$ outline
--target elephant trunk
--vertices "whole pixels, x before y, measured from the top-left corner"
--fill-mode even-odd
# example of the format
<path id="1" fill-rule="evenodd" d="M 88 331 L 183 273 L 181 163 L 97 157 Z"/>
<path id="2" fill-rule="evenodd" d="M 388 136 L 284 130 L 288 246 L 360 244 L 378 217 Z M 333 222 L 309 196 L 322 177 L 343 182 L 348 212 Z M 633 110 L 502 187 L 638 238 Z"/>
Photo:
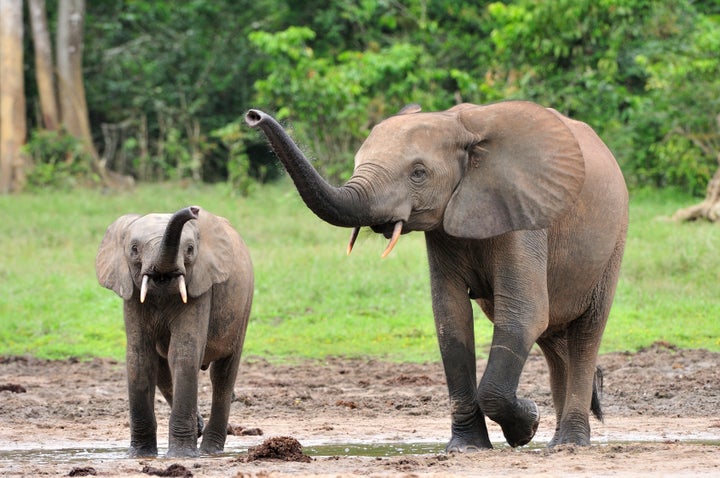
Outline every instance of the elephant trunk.
<path id="1" fill-rule="evenodd" d="M 289 136 L 274 118 L 259 110 L 252 109 L 248 111 L 245 117 L 246 124 L 254 128 L 260 128 L 268 139 L 272 148 L 288 172 L 304 202 L 319 218 L 333 225 L 341 227 L 353 227 L 373 225 L 373 219 L 368 213 L 367 200 L 363 191 L 351 182 L 339 187 L 332 186 L 319 174 Z"/>
<path id="2" fill-rule="evenodd" d="M 155 262 L 156 267 L 162 269 L 175 264 L 177 261 L 180 241 L 184 224 L 189 220 L 198 218 L 199 208 L 195 206 L 191 206 L 180 210 L 173 214 L 167 225 L 159 248 L 157 260 Z"/>
<path id="3" fill-rule="evenodd" d="M 182 234 L 183 227 L 187 221 L 198 218 L 199 208 L 195 206 L 191 206 L 180 210 L 173 214 L 167 225 L 160 244 L 156 258 L 151 264 L 149 269 L 143 273 L 140 295 L 140 301 L 144 303 L 147 293 L 149 280 L 152 279 L 157 282 L 162 282 L 177 277 L 179 292 L 184 303 L 187 303 L 187 289 L 184 275 L 184 271 L 178 272 L 178 257 L 180 241 Z"/>

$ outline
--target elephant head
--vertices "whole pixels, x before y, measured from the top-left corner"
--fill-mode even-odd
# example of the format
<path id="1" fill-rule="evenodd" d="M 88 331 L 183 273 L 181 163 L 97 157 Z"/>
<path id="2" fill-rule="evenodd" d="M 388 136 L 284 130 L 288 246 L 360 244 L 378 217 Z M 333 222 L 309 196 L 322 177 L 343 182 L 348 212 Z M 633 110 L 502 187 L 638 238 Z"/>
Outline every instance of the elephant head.
<path id="1" fill-rule="evenodd" d="M 291 177 L 307 206 L 320 218 L 334 225 L 354 228 L 347 251 L 350 252 L 360 226 L 368 226 L 391 240 L 382 257 L 391 251 L 401 234 L 414 230 L 428 231 L 440 228 L 452 236 L 470 239 L 484 239 L 515 230 L 545 228 L 570 209 L 582 189 L 585 173 L 583 156 L 575 137 L 560 117 L 549 110 L 531 102 L 511 101 L 485 106 L 462 104 L 442 112 L 421 113 L 418 106 L 411 106 L 376 125 L 356 154 L 353 176 L 341 187 L 332 187 L 316 172 L 292 140 L 272 117 L 258 110 L 249 110 L 245 121 L 252 127 L 262 129 Z"/>
<path id="2" fill-rule="evenodd" d="M 189 297 L 197 297 L 208 291 L 213 284 L 221 283 L 228 279 L 230 272 L 228 266 L 232 261 L 232 245 L 223 232 L 221 219 L 209 213 L 201 214 L 200 207 L 192 206 L 180 210 L 173 214 L 150 214 L 143 216 L 133 214 L 123 215 L 109 226 L 100 246 L 96 261 L 97 276 L 101 285 L 114 291 L 125 300 L 130 300 L 137 290 L 139 302 L 144 303 L 148 297 L 165 298 L 178 293 L 185 304 Z"/>

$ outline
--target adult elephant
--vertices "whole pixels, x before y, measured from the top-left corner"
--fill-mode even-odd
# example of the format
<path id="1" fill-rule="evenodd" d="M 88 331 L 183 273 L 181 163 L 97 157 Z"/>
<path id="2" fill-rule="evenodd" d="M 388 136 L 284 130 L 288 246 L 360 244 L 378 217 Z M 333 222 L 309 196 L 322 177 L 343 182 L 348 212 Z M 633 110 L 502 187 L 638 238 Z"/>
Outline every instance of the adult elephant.
<path id="1" fill-rule="evenodd" d="M 156 420 L 154 410 L 154 398 L 156 384 L 170 406 L 168 456 L 198 456 L 197 437 L 202 433 L 201 452 L 211 454 L 223 452 L 233 391 L 250 312 L 254 286 L 253 269 L 249 253 L 240 236 L 225 219 L 193 206 L 171 214 L 123 215 L 109 226 L 100 246 L 96 260 L 96 272 L 100 284 L 115 291 L 124 301 L 124 314 L 127 342 L 126 357 L 130 408 L 131 456 L 157 456 Z M 210 418 L 206 428 L 197 408 L 198 372 L 209 367 L 213 390 Z"/>
<path id="2" fill-rule="evenodd" d="M 249 110 L 245 122 L 263 130 L 309 208 L 322 219 L 337 226 L 354 228 L 348 251 L 362 225 L 390 239 L 386 256 L 402 233 L 425 230 L 435 324 L 450 396 L 452 435 L 446 450 L 462 452 L 491 447 L 484 416 L 499 423 L 510 446 L 520 446 L 532 440 L 540 419 L 536 403 L 515 396 L 520 376 L 533 342 L 539 344 L 548 362 L 557 423 L 551 446 L 568 443 L 586 445 L 590 442 L 589 411 L 601 414 L 594 383 L 598 350 L 614 294 L 624 247 L 628 218 L 628 196 L 623 177 L 611 152 L 587 125 L 530 102 L 514 101 L 488 105 L 461 104 L 443 112 L 422 113 L 413 105 L 375 126 L 356 154 L 354 173 L 344 186 L 333 187 L 320 177 L 275 119 L 259 110 Z M 476 300 L 495 327 L 486 368 L 477 386 L 472 300 Z"/>

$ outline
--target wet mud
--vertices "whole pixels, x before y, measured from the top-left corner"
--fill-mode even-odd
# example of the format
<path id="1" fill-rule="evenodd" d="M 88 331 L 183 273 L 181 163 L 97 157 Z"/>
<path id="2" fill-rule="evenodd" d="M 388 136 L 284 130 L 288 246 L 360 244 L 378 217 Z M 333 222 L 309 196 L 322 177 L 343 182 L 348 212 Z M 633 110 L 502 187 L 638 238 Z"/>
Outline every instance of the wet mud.
<path id="1" fill-rule="evenodd" d="M 20 357 L 0 357 L 0 384 L 18 386 L 0 390 L 0 476 L 148 476 L 152 473 L 187 473 L 167 476 L 414 476 L 720 476 L 720 354 L 699 350 L 679 350 L 668 344 L 660 343 L 634 354 L 607 354 L 600 357 L 606 381 L 602 400 L 606 421 L 591 421 L 593 446 L 545 448 L 556 427 L 545 362 L 540 353 L 530 355 L 517 395 L 535 400 L 542 414 L 536 438 L 526 447 L 508 448 L 497 425 L 488 423 L 494 449 L 466 455 L 444 454 L 443 449 L 449 437 L 449 404 L 441 363 L 396 364 L 373 360 L 330 358 L 324 361 L 275 364 L 250 357 L 243 360 L 236 385 L 225 452 L 219 456 L 166 460 L 168 406 L 156 395 L 160 457 L 151 460 L 125 458 L 129 440 L 127 398 L 124 364 L 107 360 L 45 361 Z M 199 407 L 208 419 L 211 391 L 207 372 L 200 372 Z M 478 371 L 484 369 L 484 361 L 478 361 Z"/>

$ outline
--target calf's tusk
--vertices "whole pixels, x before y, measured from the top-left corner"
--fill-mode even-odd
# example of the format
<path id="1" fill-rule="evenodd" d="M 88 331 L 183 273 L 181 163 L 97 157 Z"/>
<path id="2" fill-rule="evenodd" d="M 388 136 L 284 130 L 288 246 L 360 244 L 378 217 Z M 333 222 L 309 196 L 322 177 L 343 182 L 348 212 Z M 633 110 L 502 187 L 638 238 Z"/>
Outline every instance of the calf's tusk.
<path id="1" fill-rule="evenodd" d="M 183 275 L 180 275 L 178 279 L 180 293 L 183 303 L 187 303 L 187 294 L 186 283 Z"/>
<path id="2" fill-rule="evenodd" d="M 350 254 L 353 248 L 355 242 L 358 236 L 360 231 L 360 227 L 354 227 L 352 230 L 351 236 L 347 247 L 347 255 L 351 255 Z"/>
<path id="3" fill-rule="evenodd" d="M 147 293 L 149 276 L 147 275 L 143 275 L 143 276 L 140 293 L 140 303 L 144 303 Z"/>
<path id="4" fill-rule="evenodd" d="M 388 245 L 383 253 L 382 252 L 381 258 L 387 257 L 392 250 L 399 239 L 402 231 L 403 223 L 402 221 L 399 221 L 395 224 L 392 236 Z"/>

